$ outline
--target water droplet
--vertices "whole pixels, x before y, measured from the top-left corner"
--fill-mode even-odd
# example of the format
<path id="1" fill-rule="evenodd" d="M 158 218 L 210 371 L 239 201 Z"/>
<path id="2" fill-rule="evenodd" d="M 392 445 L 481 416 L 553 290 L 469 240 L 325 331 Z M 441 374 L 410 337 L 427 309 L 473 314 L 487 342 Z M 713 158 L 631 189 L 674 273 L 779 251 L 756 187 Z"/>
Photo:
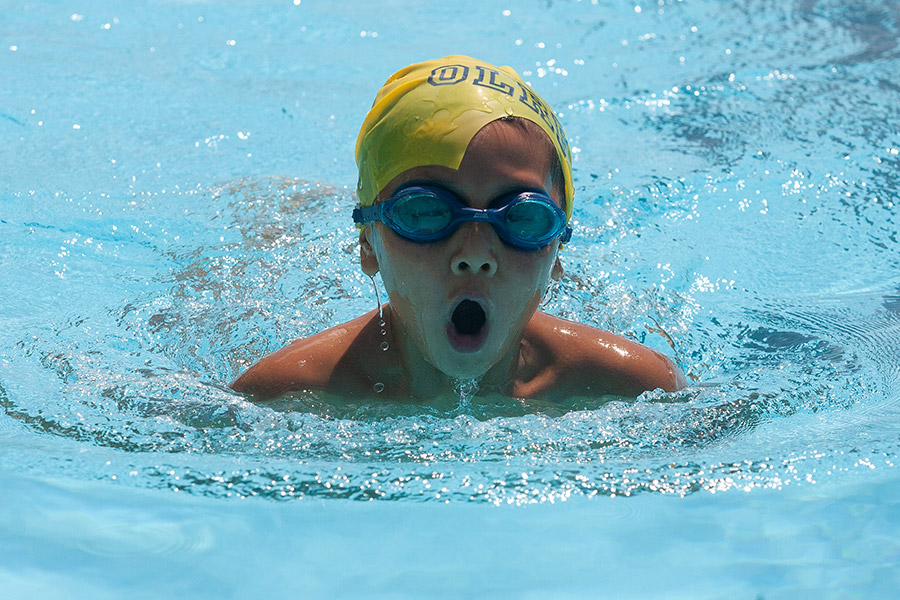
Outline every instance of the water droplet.
<path id="1" fill-rule="evenodd" d="M 389 349 L 389 345 L 387 341 L 383 341 L 381 344 L 381 348 L 383 351 L 387 351 Z"/>
<path id="2" fill-rule="evenodd" d="M 383 336 L 386 335 L 386 329 L 382 328 L 381 331 L 381 333 Z"/>
<path id="3" fill-rule="evenodd" d="M 380 296 L 379 292 L 378 287 L 373 276 L 369 276 L 374 288 L 375 292 L 379 318 L 383 327 L 384 321 L 383 307 L 380 300 Z M 363 165 L 367 164 L 363 160 Z"/>
<path id="4" fill-rule="evenodd" d="M 372 390 L 376 393 L 380 393 L 383 391 L 385 386 L 382 382 L 376 382 L 373 386 Z"/>

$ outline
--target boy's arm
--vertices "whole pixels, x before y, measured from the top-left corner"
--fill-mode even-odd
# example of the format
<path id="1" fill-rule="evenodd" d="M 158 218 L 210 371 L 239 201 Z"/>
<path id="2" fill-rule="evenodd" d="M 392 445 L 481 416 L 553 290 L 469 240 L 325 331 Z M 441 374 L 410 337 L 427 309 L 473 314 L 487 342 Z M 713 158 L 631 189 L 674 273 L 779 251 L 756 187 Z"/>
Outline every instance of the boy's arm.
<path id="1" fill-rule="evenodd" d="M 307 338 L 300 339 L 261 359 L 229 385 L 238 392 L 252 395 L 255 399 L 266 400 L 291 391 L 308 390 L 329 390 L 331 383 L 332 375 L 346 344 L 335 331 L 326 331 Z"/>
<path id="2" fill-rule="evenodd" d="M 309 390 L 340 391 L 353 383 L 344 380 L 350 379 L 349 374 L 341 370 L 339 365 L 358 337 L 373 320 L 374 311 L 346 323 L 331 328 L 308 337 L 299 339 L 269 355 L 265 356 L 229 385 L 235 391 L 252 395 L 255 399 L 264 400 L 292 391 Z"/>
<path id="3" fill-rule="evenodd" d="M 604 331 L 602 336 L 594 341 L 595 357 L 592 367 L 600 366 L 606 374 L 605 386 L 608 393 L 621 396 L 636 397 L 644 392 L 659 389 L 669 392 L 674 392 L 686 386 L 686 380 L 680 369 L 665 355 L 641 344 L 620 336 Z"/>
<path id="4" fill-rule="evenodd" d="M 644 392 L 660 388 L 668 392 L 676 391 L 686 386 L 687 382 L 681 370 L 665 355 L 639 343 L 604 330 L 546 315 L 547 323 L 553 332 L 552 339 L 564 370 L 568 372 L 566 378 L 576 387 L 572 391 L 578 393 L 592 392 L 631 397 L 636 397 Z"/>
<path id="5" fill-rule="evenodd" d="M 309 374 L 304 373 L 305 362 L 299 355 L 297 345 L 304 340 L 299 340 L 261 359 L 231 383 L 230 387 L 240 393 L 248 394 L 259 400 L 266 400 L 287 392 L 305 388 L 304 381 Z"/>
<path id="6" fill-rule="evenodd" d="M 640 358 L 641 363 L 635 378 L 642 388 L 646 391 L 660 388 L 667 392 L 677 391 L 687 386 L 687 381 L 684 375 L 677 365 L 668 357 L 656 351 L 645 346 L 640 346 L 645 355 Z"/>

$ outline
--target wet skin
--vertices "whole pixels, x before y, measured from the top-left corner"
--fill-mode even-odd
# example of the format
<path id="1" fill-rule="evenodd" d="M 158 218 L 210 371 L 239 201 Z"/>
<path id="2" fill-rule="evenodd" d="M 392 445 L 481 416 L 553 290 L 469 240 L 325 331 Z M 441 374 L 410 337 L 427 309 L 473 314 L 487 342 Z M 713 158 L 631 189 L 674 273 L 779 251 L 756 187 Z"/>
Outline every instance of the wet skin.
<path id="1" fill-rule="evenodd" d="M 675 390 L 685 384 L 680 371 L 663 355 L 614 334 L 556 318 L 536 310 L 551 278 L 562 276 L 555 243 L 537 251 L 524 251 L 502 243 L 490 223 L 464 223 L 449 238 L 425 245 L 405 240 L 379 222 L 365 227 L 359 239 L 362 271 L 370 275 L 380 272 L 391 302 L 384 307 L 387 335 L 382 336 L 377 311 L 294 343 L 261 360 L 233 383 L 232 388 L 264 398 L 299 389 L 320 390 L 353 397 L 375 396 L 373 385 L 385 384 L 378 397 L 428 399 L 450 395 L 454 379 L 478 379 L 481 392 L 508 396 L 549 399 L 606 394 L 633 396 L 650 389 Z M 470 207 L 489 208 L 496 199 L 516 191 L 543 190 L 559 204 L 562 195 L 550 176 L 554 149 L 541 129 L 528 122 L 523 126 L 497 121 L 486 126 L 471 140 L 458 170 L 435 166 L 416 167 L 401 174 L 382 190 L 375 202 L 388 198 L 396 188 L 413 180 L 448 188 Z M 380 350 L 385 339 L 390 349 Z"/>

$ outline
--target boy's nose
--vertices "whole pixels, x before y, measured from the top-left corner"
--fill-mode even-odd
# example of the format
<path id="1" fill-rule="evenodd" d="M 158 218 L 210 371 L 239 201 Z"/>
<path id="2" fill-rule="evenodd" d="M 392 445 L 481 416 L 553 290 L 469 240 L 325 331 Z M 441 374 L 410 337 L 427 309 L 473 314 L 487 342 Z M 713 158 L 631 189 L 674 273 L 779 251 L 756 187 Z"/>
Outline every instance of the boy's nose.
<path id="1" fill-rule="evenodd" d="M 459 245 L 451 257 L 451 270 L 454 275 L 473 274 L 482 273 L 490 277 L 497 272 L 497 259 L 494 250 L 496 244 L 499 240 L 491 225 L 484 223 L 468 223 L 461 226 L 455 235 L 459 237 Z"/>

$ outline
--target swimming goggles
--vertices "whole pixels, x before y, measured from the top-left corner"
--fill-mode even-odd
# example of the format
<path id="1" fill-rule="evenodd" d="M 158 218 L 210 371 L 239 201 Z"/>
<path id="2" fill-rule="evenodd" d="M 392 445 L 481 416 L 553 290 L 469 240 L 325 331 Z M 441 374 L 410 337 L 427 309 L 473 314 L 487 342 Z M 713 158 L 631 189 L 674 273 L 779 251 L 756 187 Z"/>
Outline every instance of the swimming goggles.
<path id="1" fill-rule="evenodd" d="M 454 193 L 442 188 L 426 184 L 412 183 L 399 188 L 384 202 L 353 210 L 352 216 L 355 223 L 382 222 L 403 238 L 418 243 L 436 242 L 452 235 L 463 222 L 483 222 L 490 223 L 501 240 L 516 248 L 524 250 L 538 250 L 547 246 L 556 238 L 560 236 L 560 243 L 567 243 L 571 237 L 572 228 L 567 225 L 566 215 L 546 193 L 537 191 L 514 192 L 497 200 L 498 208 L 479 209 L 465 206 Z"/>

